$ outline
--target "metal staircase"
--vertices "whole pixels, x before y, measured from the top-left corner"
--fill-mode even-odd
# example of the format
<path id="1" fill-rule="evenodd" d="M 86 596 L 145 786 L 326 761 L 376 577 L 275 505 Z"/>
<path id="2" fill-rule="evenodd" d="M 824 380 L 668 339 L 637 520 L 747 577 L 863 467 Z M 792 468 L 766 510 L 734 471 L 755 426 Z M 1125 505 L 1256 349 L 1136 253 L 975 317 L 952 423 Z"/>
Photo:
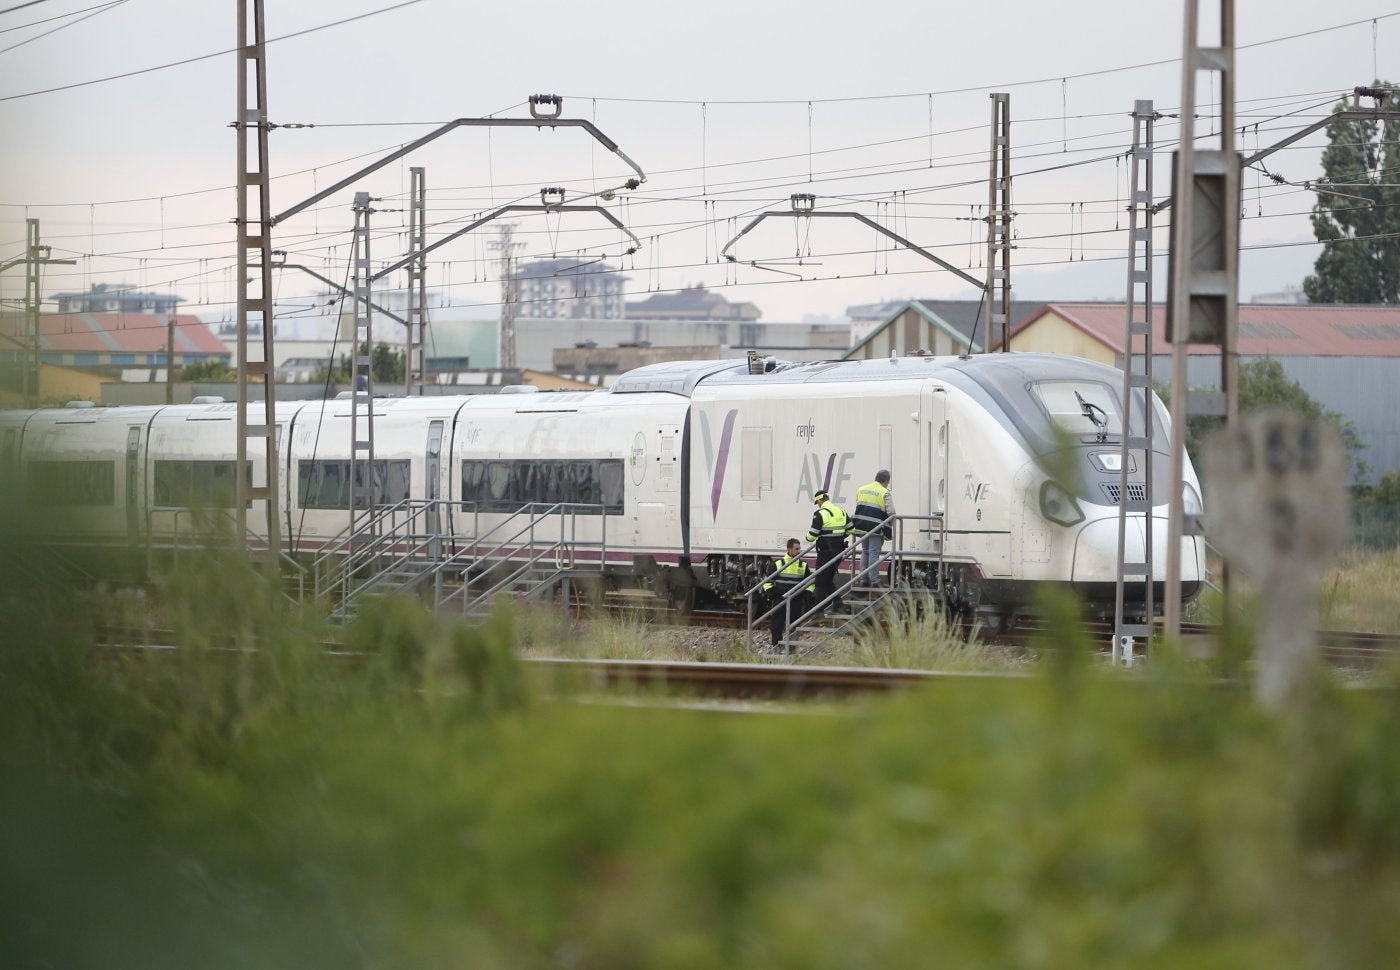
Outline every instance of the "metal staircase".
<path id="1" fill-rule="evenodd" d="M 442 500 L 407 500 L 380 510 L 373 518 L 338 536 L 320 555 L 312 567 L 315 593 L 335 600 L 331 616 L 342 621 L 352 614 L 359 598 L 368 594 L 414 593 L 424 595 L 435 610 L 474 618 L 484 615 L 498 596 L 506 593 L 522 601 L 536 598 L 562 584 L 584 575 L 601 576 L 606 553 L 606 522 L 601 506 L 559 503 L 527 505 L 484 533 L 459 521 L 456 535 L 445 536 L 433 525 L 441 521 L 440 507 L 452 503 Z M 600 539 L 579 539 L 580 522 L 600 523 Z"/>
<path id="2" fill-rule="evenodd" d="M 558 503 L 552 505 L 534 504 L 521 509 L 484 534 L 469 547 L 444 560 L 435 574 L 433 605 L 440 611 L 458 611 L 465 617 L 479 617 L 487 613 L 498 596 L 511 595 L 518 601 L 533 600 L 561 585 L 567 601 L 573 581 L 581 577 L 601 577 L 606 559 L 606 516 L 601 505 Z M 578 538 L 580 520 L 599 523 L 599 538 L 595 540 Z M 453 575 L 457 583 L 444 582 Z"/>
<path id="3" fill-rule="evenodd" d="M 317 597 L 329 597 L 337 602 L 331 616 L 342 620 L 353 608 L 353 603 L 359 596 L 369 592 L 411 591 L 444 555 L 443 538 L 431 524 L 442 520 L 431 514 L 445 504 L 440 500 L 406 500 L 378 510 L 370 517 L 360 519 L 354 528 L 347 528 L 330 542 L 312 564 L 313 591 Z"/>
<path id="4" fill-rule="evenodd" d="M 944 523 L 942 515 L 929 517 L 915 516 L 895 516 L 882 522 L 894 525 L 896 537 L 882 552 L 876 568 L 883 575 L 888 568 L 888 577 L 875 587 L 858 585 L 859 564 L 844 583 L 838 582 L 831 595 L 799 615 L 789 617 L 778 647 L 783 656 L 810 655 L 819 651 L 836 638 L 854 636 L 856 630 L 870 623 L 887 611 L 900 609 L 914 589 L 903 578 L 902 562 L 909 555 L 903 538 L 905 528 L 914 523 L 924 523 L 924 531 L 936 532 L 936 548 L 939 555 L 933 591 L 938 596 L 942 591 L 942 551 L 944 547 Z M 747 646 L 753 652 L 755 630 L 767 637 L 770 620 L 779 611 L 795 609 L 792 604 L 802 588 L 798 587 L 755 616 L 755 609 L 764 585 L 777 577 L 775 572 L 764 577 L 747 592 Z M 797 554 L 804 557 L 815 549 L 813 542 Z"/>

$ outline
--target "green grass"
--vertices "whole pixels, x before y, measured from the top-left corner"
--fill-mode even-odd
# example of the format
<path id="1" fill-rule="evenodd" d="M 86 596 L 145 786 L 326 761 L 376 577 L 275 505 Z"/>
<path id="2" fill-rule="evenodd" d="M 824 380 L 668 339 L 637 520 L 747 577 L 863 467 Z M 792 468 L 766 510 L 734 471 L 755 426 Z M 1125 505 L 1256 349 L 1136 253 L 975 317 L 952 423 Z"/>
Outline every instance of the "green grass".
<path id="1" fill-rule="evenodd" d="M 1210 669 L 1161 654 L 1130 675 L 1090 662 L 1088 644 L 1049 652 L 1030 678 L 968 681 L 784 715 L 728 714 L 635 704 L 612 706 L 534 682 L 518 660 L 522 643 L 541 653 L 579 632 L 563 616 L 504 610 L 476 628 L 437 623 L 413 602 L 372 603 L 344 633 L 345 658 L 324 656 L 322 618 L 290 610 L 260 577 L 224 563 L 188 575 L 131 611 L 173 623 L 192 648 L 176 653 L 99 653 L 87 646 L 96 605 L 10 579 L 0 671 L 0 966 L 815 968 L 946 966 L 964 968 L 1386 967 L 1400 949 L 1400 710 L 1391 691 L 1338 690 L 1320 677 L 1278 718 L 1256 708 L 1247 685 L 1221 686 Z M 867 659 L 899 666 L 955 665 L 964 648 L 922 646 L 938 636 L 932 620 L 911 622 Z M 648 649 L 649 625 L 622 619 L 594 627 L 599 652 Z M 1074 639 L 1072 608 L 1047 603 L 1060 635 Z"/>
<path id="2" fill-rule="evenodd" d="M 923 601 L 885 610 L 876 622 L 859 631 L 848 651 L 833 651 L 833 659 L 859 666 L 945 671 L 961 671 L 1005 669 L 1007 665 L 1005 654 L 992 650 L 948 621 L 944 612 L 932 597 Z"/>
<path id="3" fill-rule="evenodd" d="M 1319 603 L 1320 623 L 1323 628 L 1390 633 L 1400 633 L 1400 548 L 1376 551 L 1351 549 L 1339 556 L 1324 573 L 1319 583 Z"/>

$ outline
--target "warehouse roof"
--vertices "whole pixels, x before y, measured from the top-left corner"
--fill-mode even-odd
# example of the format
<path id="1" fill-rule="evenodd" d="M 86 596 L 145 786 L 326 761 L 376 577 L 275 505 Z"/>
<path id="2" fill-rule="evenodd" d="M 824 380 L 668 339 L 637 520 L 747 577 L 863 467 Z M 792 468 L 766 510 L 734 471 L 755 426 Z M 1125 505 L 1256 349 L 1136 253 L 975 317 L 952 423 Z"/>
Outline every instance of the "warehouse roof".
<path id="1" fill-rule="evenodd" d="M 161 352 L 167 340 L 167 315 L 163 314 L 111 313 L 39 314 L 40 351 L 79 353 L 153 354 Z M 220 340 L 193 314 L 178 314 L 175 318 L 174 352 L 178 354 L 227 357 L 231 350 Z M 24 316 L 14 312 L 0 317 L 0 330 L 6 338 L 5 345 L 13 348 L 22 339 Z"/>
<path id="2" fill-rule="evenodd" d="M 1400 357 L 1400 306 L 1239 304 L 1237 351 L 1241 356 L 1297 357 Z M 1122 355 L 1126 324 L 1126 305 L 1121 303 L 1050 303 L 1013 330 L 1012 349 L 1016 335 L 1052 313 L 1058 316 Z M 1166 307 L 1159 304 L 1153 307 L 1153 354 L 1164 355 L 1172 352 L 1165 335 Z M 1209 345 L 1192 345 L 1192 352 L 1212 350 Z"/>

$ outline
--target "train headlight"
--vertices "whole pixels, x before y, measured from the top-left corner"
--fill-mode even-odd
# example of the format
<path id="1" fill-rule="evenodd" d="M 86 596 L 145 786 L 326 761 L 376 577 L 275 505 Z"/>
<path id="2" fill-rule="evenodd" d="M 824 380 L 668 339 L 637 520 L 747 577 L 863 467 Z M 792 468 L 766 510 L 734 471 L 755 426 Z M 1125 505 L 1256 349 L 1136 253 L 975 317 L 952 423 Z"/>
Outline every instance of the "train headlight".
<path id="1" fill-rule="evenodd" d="M 1200 495 L 1193 486 L 1188 483 L 1183 483 L 1183 513 L 1186 515 L 1201 515 L 1203 512 L 1203 504 Z"/>
<path id="2" fill-rule="evenodd" d="M 1045 481 L 1040 490 L 1040 511 L 1045 518 L 1060 525 L 1071 526 L 1084 520 L 1085 516 L 1072 494 L 1057 482 Z"/>

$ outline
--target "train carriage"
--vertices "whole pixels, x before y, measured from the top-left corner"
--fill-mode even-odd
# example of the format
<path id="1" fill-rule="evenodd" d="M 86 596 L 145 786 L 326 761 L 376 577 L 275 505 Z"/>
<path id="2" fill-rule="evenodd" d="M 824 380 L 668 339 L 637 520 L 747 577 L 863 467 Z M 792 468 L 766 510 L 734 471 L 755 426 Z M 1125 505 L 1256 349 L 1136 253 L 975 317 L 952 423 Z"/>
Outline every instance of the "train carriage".
<path id="1" fill-rule="evenodd" d="M 285 424 L 281 452 L 286 534 L 295 552 L 309 553 L 318 551 L 343 536 L 351 526 L 352 494 L 356 521 L 361 521 L 374 510 L 414 499 L 449 499 L 451 479 L 444 464 L 452 430 L 467 399 L 458 397 L 378 398 L 353 401 L 347 395 L 332 401 L 301 404 Z M 431 521 L 447 526 L 442 511 L 433 511 Z M 373 462 L 366 442 L 373 441 Z"/>
<path id="2" fill-rule="evenodd" d="M 288 549 L 312 555 L 331 547 L 356 522 L 411 500 L 431 509 L 423 527 L 455 549 L 486 548 L 516 530 L 515 546 L 568 539 L 576 558 L 600 560 L 613 585 L 650 586 L 688 604 L 698 590 L 719 601 L 737 602 L 791 535 L 805 534 L 819 489 L 850 512 L 857 488 L 880 468 L 891 469 L 899 516 L 894 543 L 905 577 L 943 588 L 956 607 L 1011 613 L 1031 600 L 1034 583 L 1067 584 L 1094 608 L 1112 604 L 1116 577 L 1122 424 L 1121 371 L 1091 362 L 1043 353 L 793 364 L 770 361 L 671 362 L 623 374 L 609 391 L 284 403 L 277 408 L 279 495 Z M 7 457 L 3 487 L 32 533 L 80 545 L 159 544 L 187 534 L 197 508 L 229 509 L 235 484 L 236 404 L 199 404 L 173 407 L 60 409 L 0 415 L 0 444 Z M 1125 559 L 1140 562 L 1149 529 L 1157 551 L 1155 581 L 1165 582 L 1168 417 L 1154 394 L 1153 511 L 1129 515 Z M 1182 594 L 1195 595 L 1204 571 L 1202 542 L 1183 538 Z M 531 518 L 562 506 L 570 509 L 568 533 L 528 528 Z M 1199 509 L 1199 486 L 1188 464 L 1184 486 L 1188 511 Z M 1129 495 L 1145 491 L 1144 469 L 1129 467 Z M 250 454 L 245 476 L 262 482 L 261 454 Z M 368 456 L 369 408 L 374 408 L 373 461 Z M 246 516 L 251 529 L 266 521 L 256 506 Z M 1130 410 L 1141 421 L 1142 399 Z"/>
<path id="3" fill-rule="evenodd" d="M 677 559 L 680 432 L 684 422 L 685 402 L 670 395 L 647 393 L 617 396 L 605 392 L 560 392 L 493 395 L 470 398 L 460 411 L 451 447 L 452 492 L 459 506 L 452 528 L 457 536 L 490 536 L 520 517 L 566 505 L 571 536 L 577 540 L 582 558 L 606 557 L 610 564 L 625 566 L 642 557 Z"/>
<path id="4" fill-rule="evenodd" d="M 147 473 L 144 463 L 150 422 L 161 409 L 154 407 L 111 409 L 76 407 L 6 415 L 2 434 L 14 465 L 6 475 L 23 512 L 17 524 L 47 542 L 70 546 L 129 547 L 144 541 L 146 509 L 145 490 Z"/>

